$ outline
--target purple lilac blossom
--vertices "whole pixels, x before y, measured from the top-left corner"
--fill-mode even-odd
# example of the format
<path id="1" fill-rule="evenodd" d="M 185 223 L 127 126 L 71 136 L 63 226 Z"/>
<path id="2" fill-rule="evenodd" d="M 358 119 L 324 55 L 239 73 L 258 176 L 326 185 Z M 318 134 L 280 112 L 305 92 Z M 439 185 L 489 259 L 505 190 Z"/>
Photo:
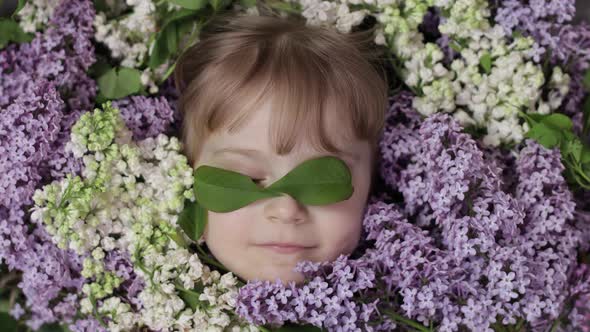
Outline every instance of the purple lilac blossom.
<path id="1" fill-rule="evenodd" d="M 133 268 L 129 254 L 126 252 L 122 252 L 116 249 L 108 252 L 104 261 L 106 271 L 114 272 L 118 277 L 122 278 L 122 284 L 117 288 L 118 296 L 134 306 L 135 310 L 141 307 L 141 303 L 137 296 L 144 287 L 143 279 L 136 274 Z"/>
<path id="2" fill-rule="evenodd" d="M 443 63 L 449 67 L 452 61 L 458 54 L 450 45 L 451 39 L 446 35 L 440 33 L 438 26 L 445 23 L 446 19 L 440 15 L 440 9 L 436 7 L 431 7 L 424 16 L 422 24 L 420 26 L 420 30 L 423 34 L 427 42 L 431 40 L 435 42 L 440 48 L 444 54 Z"/>
<path id="3" fill-rule="evenodd" d="M 573 331 L 590 332 L 590 266 L 586 263 L 580 263 L 576 268 L 572 270 L 569 276 L 569 287 L 567 295 L 568 299 L 565 305 L 565 309 L 562 313 L 562 323 L 553 325 L 553 331 L 566 332 Z"/>
<path id="4" fill-rule="evenodd" d="M 249 321 L 260 324 L 307 323 L 326 328 L 331 331 L 387 331 L 396 327 L 405 328 L 404 323 L 391 316 L 393 312 L 427 325 L 434 324 L 438 331 L 456 331 L 460 329 L 492 331 L 492 324 L 515 324 L 524 319 L 533 332 L 545 328 L 560 314 L 566 301 L 567 273 L 576 263 L 576 251 L 580 235 L 573 225 L 574 202 L 561 173 L 563 169 L 558 151 L 545 149 L 529 140 L 525 143 L 512 163 L 517 168 L 511 187 L 503 183 L 503 162 L 490 162 L 476 142 L 448 115 L 435 114 L 420 124 L 419 117 L 411 108 L 411 95 L 404 93 L 394 96 L 380 148 L 383 156 L 382 178 L 391 188 L 402 193 L 404 200 L 402 207 L 377 194 L 371 200 L 364 218 L 363 242 L 372 242 L 357 258 L 341 256 L 333 263 L 302 263 L 296 268 L 306 276 L 307 283 L 300 285 L 263 282 L 250 282 L 239 291 L 237 313 Z"/>
<path id="5" fill-rule="evenodd" d="M 77 173 L 82 163 L 64 152 L 64 146 L 69 137 L 70 128 L 82 112 L 92 108 L 96 87 L 94 81 L 86 75 L 87 68 L 94 62 L 94 49 L 92 45 L 94 10 L 91 1 L 63 1 L 55 10 L 48 29 L 43 33 L 38 33 L 31 43 L 9 46 L 0 53 L 0 149 L 0 189 L 3 193 L 0 198 L 0 259 L 12 270 L 22 271 L 22 281 L 18 284 L 25 297 L 27 314 L 18 309 L 13 311 L 14 315 L 24 317 L 29 327 L 36 330 L 45 323 L 68 322 L 75 315 L 79 300 L 78 295 L 85 279 L 80 276 L 81 258 L 71 251 L 58 249 L 42 226 L 31 224 L 26 210 L 32 205 L 32 197 L 34 190 L 51 181 L 61 178 L 66 173 Z"/>
<path id="6" fill-rule="evenodd" d="M 180 139 L 181 128 L 183 116 L 179 111 L 177 107 L 178 100 L 180 96 L 178 91 L 175 86 L 173 75 L 166 80 L 162 84 L 159 88 L 161 96 L 162 96 L 167 100 L 168 104 L 173 111 L 173 121 L 171 131 L 171 135 L 175 136 Z"/>
<path id="7" fill-rule="evenodd" d="M 113 107 L 120 108 L 121 115 L 127 126 L 133 133 L 133 140 L 138 141 L 150 137 L 154 137 L 161 133 L 169 136 L 173 131 L 172 124 L 174 120 L 174 116 L 173 111 L 166 98 L 162 96 L 158 97 L 132 96 L 113 102 Z"/>
<path id="8" fill-rule="evenodd" d="M 22 271 L 22 281 L 18 284 L 26 298 L 27 309 L 32 313 L 26 324 L 35 330 L 45 323 L 60 321 L 72 316 L 72 311 L 56 311 L 52 310 L 64 306 L 60 295 L 62 291 L 77 293 L 84 282 L 79 273 L 81 266 L 80 258 L 72 252 L 58 249 L 43 228 L 31 225 L 25 213 L 26 207 L 32 206 L 32 194 L 43 179 L 41 166 L 51 154 L 50 149 L 51 145 L 57 138 L 64 105 L 52 82 L 41 81 L 34 85 L 28 85 L 26 92 L 4 110 L 0 125 L 0 165 L 0 187 L 4 194 L 0 196 L 0 257 L 10 268 Z"/>

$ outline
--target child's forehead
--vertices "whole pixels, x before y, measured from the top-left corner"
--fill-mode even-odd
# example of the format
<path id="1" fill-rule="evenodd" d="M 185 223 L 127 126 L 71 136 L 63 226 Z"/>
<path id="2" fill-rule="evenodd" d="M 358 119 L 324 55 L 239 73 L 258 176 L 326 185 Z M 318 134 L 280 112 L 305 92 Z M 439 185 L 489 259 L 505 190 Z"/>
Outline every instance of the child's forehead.
<path id="1" fill-rule="evenodd" d="M 279 130 L 287 128 L 293 132 L 296 143 L 294 149 L 299 148 L 303 150 L 310 149 L 315 149 L 319 152 L 328 152 L 323 146 L 317 142 L 321 136 L 334 144 L 338 150 L 344 150 L 356 141 L 361 141 L 355 136 L 352 114 L 336 101 L 326 100 L 324 107 L 326 111 L 322 112 L 321 119 L 323 123 L 319 126 L 303 119 L 297 120 L 287 116 L 285 112 L 279 112 L 279 108 L 284 105 L 280 103 L 274 103 L 274 99 L 268 99 L 257 104 L 253 104 L 242 119 L 220 128 L 215 134 L 225 141 L 233 141 L 239 144 L 245 143 L 258 146 L 268 144 L 272 144 L 283 133 Z M 312 114 L 301 114 L 301 116 L 308 117 Z"/>
<path id="2" fill-rule="evenodd" d="M 209 142 L 208 149 L 211 157 L 237 156 L 254 160 L 266 160 L 272 157 L 287 157 L 296 159 L 305 160 L 316 156 L 333 155 L 354 163 L 360 160 L 362 154 L 362 150 L 366 149 L 365 142 L 357 139 L 350 141 L 343 142 L 342 140 L 333 141 L 336 145 L 337 151 L 330 151 L 317 144 L 315 144 L 303 132 L 296 136 L 296 140 L 294 148 L 286 153 L 280 153 L 273 144 L 272 138 L 268 130 L 251 131 L 243 130 L 231 135 L 226 131 L 217 133 Z"/>

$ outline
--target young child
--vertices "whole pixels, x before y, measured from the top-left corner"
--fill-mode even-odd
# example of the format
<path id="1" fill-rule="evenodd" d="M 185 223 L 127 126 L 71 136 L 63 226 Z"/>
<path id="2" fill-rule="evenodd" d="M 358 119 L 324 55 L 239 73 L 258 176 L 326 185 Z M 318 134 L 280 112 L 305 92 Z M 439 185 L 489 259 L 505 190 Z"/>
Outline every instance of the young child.
<path id="1" fill-rule="evenodd" d="M 349 199 L 324 206 L 304 206 L 289 195 L 259 200 L 235 211 L 220 213 L 209 211 L 204 239 L 211 253 L 227 268 L 245 280 L 303 281 L 303 275 L 294 271 L 296 263 L 303 260 L 318 262 L 332 261 L 342 254 L 351 254 L 359 242 L 365 208 L 378 162 L 378 142 L 384 126 L 388 88 L 386 76 L 371 61 L 377 59 L 377 53 L 372 50 L 372 31 L 342 34 L 331 28 L 306 25 L 303 19 L 283 18 L 270 15 L 244 16 L 223 15 L 208 25 L 207 31 L 202 31 L 199 43 L 184 51 L 175 68 L 175 82 L 181 94 L 178 106 L 183 115 L 182 137 L 186 156 L 194 169 L 202 165 L 214 166 L 246 175 L 262 186 L 270 185 L 306 160 L 323 156 L 335 156 L 346 162 L 352 176 L 353 194 Z"/>

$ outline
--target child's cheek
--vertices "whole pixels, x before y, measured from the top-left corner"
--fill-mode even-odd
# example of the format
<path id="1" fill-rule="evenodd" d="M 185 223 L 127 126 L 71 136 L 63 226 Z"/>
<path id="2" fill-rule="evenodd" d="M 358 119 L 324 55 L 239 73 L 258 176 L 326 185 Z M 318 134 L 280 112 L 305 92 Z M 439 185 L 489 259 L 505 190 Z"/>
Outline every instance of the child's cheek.
<path id="1" fill-rule="evenodd" d="M 208 213 L 208 220 L 204 233 L 205 241 L 212 254 L 226 267 L 235 272 L 243 270 L 242 264 L 245 263 L 250 244 L 254 239 L 255 231 L 252 227 L 251 223 L 252 217 L 247 207 L 235 211 L 224 213 L 217 213 L 210 211 Z"/>

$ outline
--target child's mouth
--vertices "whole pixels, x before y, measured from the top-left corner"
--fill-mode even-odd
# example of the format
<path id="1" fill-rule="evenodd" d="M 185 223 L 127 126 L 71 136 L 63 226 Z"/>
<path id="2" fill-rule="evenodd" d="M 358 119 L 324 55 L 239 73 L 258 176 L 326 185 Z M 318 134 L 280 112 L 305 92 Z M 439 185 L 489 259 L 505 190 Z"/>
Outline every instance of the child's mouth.
<path id="1" fill-rule="evenodd" d="M 275 252 L 283 254 L 288 254 L 300 252 L 305 250 L 308 249 L 313 248 L 310 246 L 306 246 L 298 244 L 290 243 L 266 243 L 259 245 L 260 247 L 265 248 L 266 248 Z"/>

